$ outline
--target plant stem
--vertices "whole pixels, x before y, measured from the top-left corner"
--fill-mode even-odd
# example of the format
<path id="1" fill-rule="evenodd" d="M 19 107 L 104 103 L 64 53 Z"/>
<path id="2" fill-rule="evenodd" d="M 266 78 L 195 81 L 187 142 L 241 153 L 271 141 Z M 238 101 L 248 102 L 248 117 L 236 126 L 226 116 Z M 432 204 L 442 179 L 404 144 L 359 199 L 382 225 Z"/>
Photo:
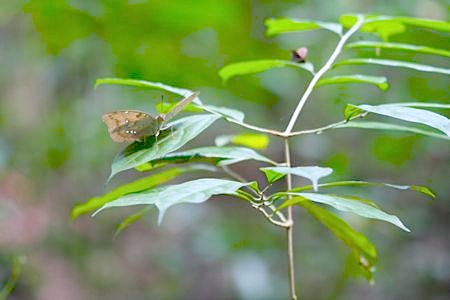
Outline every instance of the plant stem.
<path id="1" fill-rule="evenodd" d="M 258 132 L 267 133 L 274 136 L 278 136 L 283 137 L 284 135 L 284 133 L 276 130 L 269 129 L 256 126 L 252 125 L 242 122 L 229 118 L 226 118 L 226 120 L 230 122 L 241 126 Z"/>
<path id="2" fill-rule="evenodd" d="M 264 215 L 269 222 L 273 224 L 284 228 L 288 228 L 287 222 L 286 221 L 282 221 L 274 220 L 270 214 L 264 209 L 265 208 L 261 206 L 255 207 L 257 206 L 253 206 Z M 282 217 L 284 220 L 284 218 L 283 214 L 281 218 L 280 216 L 280 220 Z M 270 207 L 271 209 L 273 208 L 271 207 Z"/>
<path id="3" fill-rule="evenodd" d="M 253 207 L 259 211 L 273 224 L 281 227 L 286 228 L 288 227 L 290 223 L 286 220 L 286 218 L 281 211 L 277 211 L 275 206 L 271 204 L 268 205 L 264 203 L 260 205 L 263 205 L 271 209 L 273 215 L 274 212 L 281 221 L 275 220 L 273 218 L 271 214 L 267 213 L 267 211 L 263 207 L 259 205 L 257 206 L 253 205 Z M 231 177 L 241 182 L 247 182 L 247 180 L 226 166 L 222 166 L 223 171 L 229 175 Z"/>
<path id="4" fill-rule="evenodd" d="M 289 122 L 284 132 L 284 136 L 288 136 L 292 131 L 295 124 L 304 105 L 313 91 L 315 86 L 319 80 L 332 66 L 334 62 L 342 50 L 343 47 L 349 38 L 359 29 L 363 22 L 363 17 L 358 15 L 358 20 L 341 38 L 338 43 L 334 51 L 328 60 L 319 71 L 315 74 L 313 78 L 309 84 L 305 92 L 302 96 L 294 112 L 291 117 Z"/>
<path id="5" fill-rule="evenodd" d="M 291 167 L 290 149 L 288 140 L 290 135 L 302 109 L 320 78 L 330 69 L 343 48 L 348 39 L 362 26 L 364 20 L 362 16 L 358 16 L 356 23 L 342 36 L 330 57 L 320 70 L 315 74 L 301 98 L 294 112 L 293 113 L 285 130 L 281 135 L 284 139 L 285 161 L 287 168 Z M 292 206 L 288 206 L 288 214 L 286 223 L 288 246 L 288 265 L 289 281 L 291 300 L 297 300 L 295 281 L 294 254 L 294 246 L 293 229 L 294 223 L 292 213 Z M 292 177 L 289 173 L 286 178 L 287 182 L 287 189 L 292 190 Z M 320 130 L 328 129 L 338 125 L 332 124 L 324 128 L 320 128 Z M 292 196 L 288 196 L 289 200 Z"/>
<path id="6" fill-rule="evenodd" d="M 316 134 L 323 132 L 323 131 L 335 128 L 339 126 L 347 123 L 352 120 L 365 117 L 367 115 L 367 111 L 363 113 L 359 114 L 347 120 L 344 120 L 334 123 L 321 127 L 313 129 L 298 131 L 289 133 L 288 135 L 289 137 L 301 135 L 305 134 L 318 133 Z"/>
<path id="7" fill-rule="evenodd" d="M 247 180 L 239 174 L 230 169 L 228 166 L 221 166 L 222 170 L 231 177 L 239 181 L 244 183 L 248 181 L 249 180 Z"/>
<path id="8" fill-rule="evenodd" d="M 294 223 L 292 215 L 292 206 L 288 207 L 287 227 L 288 253 L 288 268 L 289 276 L 290 294 L 292 300 L 297 300 L 295 281 L 295 276 L 294 255 L 294 249 L 293 245 L 294 241 L 293 236 L 293 227 Z M 291 167 L 290 151 L 288 139 L 287 137 L 284 138 L 285 158 L 286 166 Z M 287 174 L 287 190 L 292 190 L 292 178 L 291 174 Z M 289 198 L 292 196 L 288 196 Z"/>

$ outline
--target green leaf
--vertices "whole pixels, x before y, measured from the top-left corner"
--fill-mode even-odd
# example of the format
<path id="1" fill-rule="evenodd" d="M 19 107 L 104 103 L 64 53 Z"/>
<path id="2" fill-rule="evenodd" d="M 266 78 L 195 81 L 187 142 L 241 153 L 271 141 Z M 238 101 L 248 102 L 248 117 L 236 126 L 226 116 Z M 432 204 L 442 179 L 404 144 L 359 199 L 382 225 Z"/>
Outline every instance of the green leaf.
<path id="1" fill-rule="evenodd" d="M 374 76 L 370 76 L 358 74 L 351 75 L 346 75 L 323 78 L 318 81 L 316 85 L 316 88 L 323 85 L 335 84 L 358 83 L 366 83 L 371 84 L 376 86 L 380 89 L 384 91 L 389 89 L 389 84 L 386 77 Z"/>
<path id="2" fill-rule="evenodd" d="M 25 263 L 25 261 L 26 257 L 22 256 L 15 255 L 10 258 L 11 268 L 11 270 L 9 276 L 9 278 L 4 278 L 3 276 L 2 280 L 0 288 L 0 300 L 4 300 L 8 299 L 11 293 L 15 288 L 22 272 L 22 267 Z"/>
<path id="3" fill-rule="evenodd" d="M 339 61 L 333 65 L 336 67 L 346 65 L 353 65 L 372 64 L 385 66 L 406 68 L 426 72 L 431 72 L 449 75 L 450 73 L 450 69 L 436 67 L 432 66 L 413 63 L 403 61 L 382 59 L 366 58 L 355 58 L 353 59 L 347 59 Z"/>
<path id="4" fill-rule="evenodd" d="M 123 196 L 114 201 L 107 203 L 95 212 L 93 216 L 108 208 L 115 207 L 119 207 L 139 205 L 146 205 L 155 204 L 159 211 L 158 224 L 161 224 L 164 215 L 168 208 L 174 205 L 184 203 L 201 203 L 207 200 L 212 196 L 222 194 L 232 195 L 239 189 L 248 184 L 239 182 L 227 180 L 211 178 L 203 178 L 175 185 L 171 185 L 163 187 L 159 187 L 149 190 Z"/>
<path id="5" fill-rule="evenodd" d="M 426 125 L 434 128 L 443 132 L 448 136 L 450 136 L 450 120 L 444 116 L 427 110 L 420 109 L 408 107 L 404 105 L 391 104 L 373 105 L 369 105 L 365 104 L 361 105 L 353 105 L 349 104 L 349 106 L 352 106 L 364 111 L 394 118 L 405 121 Z"/>
<path id="6" fill-rule="evenodd" d="M 95 83 L 95 88 L 101 85 L 123 85 L 144 88 L 154 89 L 168 92 L 185 97 L 185 96 L 193 93 L 194 92 L 188 89 L 179 88 L 168 85 L 158 82 L 153 82 L 142 80 L 131 79 L 117 78 L 98 78 Z M 198 104 L 199 99 L 197 98 L 193 102 Z"/>
<path id="7" fill-rule="evenodd" d="M 255 149 L 264 149 L 268 146 L 269 142 L 269 138 L 266 134 L 252 133 L 243 133 L 245 134 L 231 135 L 224 135 L 216 137 L 215 144 L 220 147 L 226 145 L 230 143 L 246 146 Z"/>
<path id="8" fill-rule="evenodd" d="M 201 171 L 205 170 L 205 167 L 193 165 L 188 167 L 180 168 L 175 167 L 165 171 L 122 185 L 103 195 L 98 197 L 94 197 L 83 203 L 79 203 L 74 206 L 71 211 L 71 218 L 75 219 L 82 215 L 98 209 L 106 203 L 110 202 L 124 195 L 147 190 L 169 181 L 184 173 L 190 172 Z"/>
<path id="9" fill-rule="evenodd" d="M 111 179 L 116 173 L 136 167 L 150 161 L 161 158 L 167 154 L 176 150 L 183 146 L 202 132 L 220 117 L 216 115 L 206 114 L 204 115 L 195 115 L 176 120 L 168 125 L 170 129 L 164 131 L 157 137 L 149 137 L 145 142 L 135 142 L 131 144 L 116 156 L 112 164 Z"/>
<path id="10" fill-rule="evenodd" d="M 356 121 L 352 121 L 335 127 L 336 128 L 352 128 L 371 129 L 380 130 L 397 131 L 408 132 L 413 133 L 446 140 L 450 140 L 450 138 L 446 135 L 434 132 L 411 127 L 404 126 L 395 124 L 391 124 L 382 122 L 376 122 Z"/>
<path id="11" fill-rule="evenodd" d="M 387 40 L 392 35 L 402 33 L 406 31 L 406 26 L 412 26 L 439 31 L 448 32 L 450 31 L 450 23 L 448 22 L 430 19 L 424 19 L 408 17 L 389 16 L 377 15 L 365 15 L 364 25 L 360 28 L 360 32 L 370 32 L 377 33 L 383 40 Z M 349 28 L 355 24 L 357 19 L 357 15 L 344 15 L 340 17 L 340 22 L 345 28 Z"/>
<path id="12" fill-rule="evenodd" d="M 116 230 L 114 236 L 115 237 L 116 237 L 120 234 L 132 224 L 138 221 L 146 214 L 150 211 L 151 207 L 149 206 L 142 209 L 136 213 L 131 215 L 127 217 L 116 226 Z"/>
<path id="13" fill-rule="evenodd" d="M 243 147 L 203 147 L 180 152 L 167 154 L 162 157 L 152 160 L 136 168 L 140 171 L 147 171 L 152 169 L 156 166 L 163 164 L 172 163 L 203 162 L 209 162 L 223 166 L 232 164 L 247 160 L 255 160 L 264 162 L 275 165 L 277 163 L 251 149 Z"/>
<path id="14" fill-rule="evenodd" d="M 161 83 L 157 82 L 151 82 L 143 80 L 128 79 L 118 78 L 101 78 L 96 80 L 95 87 L 106 84 L 117 85 L 122 85 L 138 87 L 143 88 L 154 89 L 164 91 L 184 97 L 193 93 L 192 90 L 175 87 Z M 244 118 L 244 113 L 237 110 L 228 108 L 212 106 L 213 105 L 204 105 L 198 96 L 197 98 L 193 100 L 193 105 L 202 110 L 212 113 L 221 115 L 227 118 L 230 118 L 238 121 L 243 122 Z"/>
<path id="15" fill-rule="evenodd" d="M 356 106 L 347 104 L 345 107 L 344 112 L 344 116 L 347 121 L 348 121 L 352 118 L 363 113 L 363 110 L 362 110 L 357 107 Z"/>
<path id="16" fill-rule="evenodd" d="M 283 33 L 308 30 L 325 29 L 335 33 L 342 36 L 342 26 L 338 23 L 324 22 L 318 21 L 297 19 L 281 18 L 274 18 L 265 20 L 265 24 L 267 28 L 266 35 L 271 37 Z"/>
<path id="17" fill-rule="evenodd" d="M 410 231 L 401 221 L 397 216 L 389 214 L 373 206 L 354 199 L 350 197 L 313 193 L 300 193 L 288 192 L 286 194 L 295 196 L 294 197 L 285 201 L 278 209 L 282 209 L 302 202 L 306 199 L 315 202 L 329 205 L 340 211 L 349 212 L 356 214 L 363 217 L 385 221 L 390 223 L 410 233 Z"/>
<path id="18" fill-rule="evenodd" d="M 167 113 L 173 109 L 177 104 L 178 103 L 171 103 L 161 102 L 157 104 L 156 103 L 155 107 L 158 113 Z M 196 113 L 203 112 L 203 110 L 198 108 L 197 106 L 190 104 L 188 104 L 188 105 L 184 107 L 182 111 L 188 112 L 192 112 Z"/>
<path id="19" fill-rule="evenodd" d="M 394 104 L 398 106 L 415 107 L 425 107 L 429 108 L 446 109 L 450 109 L 450 104 L 436 103 L 418 102 L 400 102 Z"/>
<path id="20" fill-rule="evenodd" d="M 257 60 L 247 61 L 230 64 L 225 66 L 219 70 L 219 75 L 225 84 L 231 78 L 236 76 L 252 74 L 262 72 L 273 68 L 288 67 L 292 67 L 306 70 L 312 74 L 314 73 L 313 65 L 309 62 L 301 63 L 297 63 L 285 60 L 271 59 L 273 60 Z"/>
<path id="21" fill-rule="evenodd" d="M 332 169 L 327 167 L 309 166 L 303 167 L 269 167 L 259 169 L 263 171 L 266 176 L 268 183 L 270 184 L 280 179 L 286 175 L 289 174 L 302 177 L 309 179 L 312 183 L 315 191 L 317 191 L 318 187 L 318 180 L 323 177 L 330 175 L 333 171 Z"/>
<path id="22" fill-rule="evenodd" d="M 377 260 L 378 256 L 376 248 L 366 236 L 355 230 L 343 220 L 327 210 L 319 206 L 313 204 L 309 201 L 304 201 L 298 204 L 307 209 L 308 212 L 316 219 L 329 229 L 335 236 L 341 240 L 350 248 L 358 253 L 358 259 L 362 255 L 366 258 L 369 263 L 368 266 L 363 266 L 367 269 L 371 269 Z"/>
<path id="23" fill-rule="evenodd" d="M 450 51 L 443 49 L 433 48 L 425 46 L 419 45 L 415 45 L 399 43 L 384 42 L 374 41 L 360 41 L 358 42 L 350 43 L 345 47 L 350 48 L 370 48 L 389 49 L 406 51 L 410 51 L 420 53 L 439 55 L 441 56 L 450 57 Z"/>
<path id="24" fill-rule="evenodd" d="M 410 190 L 419 192 L 423 194 L 431 197 L 434 199 L 436 196 L 433 191 L 432 191 L 427 187 L 423 186 L 411 185 L 397 185 L 385 183 L 376 182 L 358 181 L 339 181 L 335 182 L 327 183 L 317 185 L 320 188 L 336 187 L 343 186 L 354 186 L 358 187 L 375 186 L 383 186 L 390 187 L 395 189 L 404 190 Z M 312 185 L 307 186 L 297 187 L 288 192 L 300 192 L 313 189 Z"/>

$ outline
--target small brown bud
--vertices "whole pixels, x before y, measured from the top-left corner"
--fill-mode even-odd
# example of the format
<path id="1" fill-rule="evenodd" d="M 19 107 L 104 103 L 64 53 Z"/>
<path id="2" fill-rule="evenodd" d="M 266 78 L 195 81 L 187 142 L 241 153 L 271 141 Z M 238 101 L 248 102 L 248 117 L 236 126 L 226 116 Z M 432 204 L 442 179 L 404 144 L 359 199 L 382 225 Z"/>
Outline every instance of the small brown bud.
<path id="1" fill-rule="evenodd" d="M 308 53 L 308 49 L 306 47 L 302 47 L 292 51 L 292 56 L 291 60 L 295 62 L 302 63 L 303 63 L 307 60 L 306 59 Z"/>

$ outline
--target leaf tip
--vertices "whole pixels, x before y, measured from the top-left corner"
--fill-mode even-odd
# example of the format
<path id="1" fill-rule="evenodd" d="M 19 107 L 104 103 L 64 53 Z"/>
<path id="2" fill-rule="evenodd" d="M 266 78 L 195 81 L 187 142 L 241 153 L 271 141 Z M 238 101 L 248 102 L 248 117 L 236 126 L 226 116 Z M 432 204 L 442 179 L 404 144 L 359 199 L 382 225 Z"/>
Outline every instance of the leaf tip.
<path id="1" fill-rule="evenodd" d="M 410 233 L 411 231 L 410 229 L 406 227 L 404 223 L 398 219 L 399 225 L 398 223 L 398 227 L 407 232 Z"/>
<path id="2" fill-rule="evenodd" d="M 93 218 L 97 215 L 102 211 L 104 210 L 105 206 L 103 206 L 101 207 L 95 211 L 95 212 L 91 214 L 92 219 Z"/>
<path id="3" fill-rule="evenodd" d="M 225 71 L 226 66 L 224 67 L 222 67 L 218 72 L 218 74 L 221 79 L 222 83 L 224 86 L 228 83 L 229 77 L 226 73 Z"/>
<path id="4" fill-rule="evenodd" d="M 384 91 L 386 91 L 390 88 L 390 84 L 386 81 L 386 82 L 381 83 L 379 86 L 380 89 Z"/>
<path id="5" fill-rule="evenodd" d="M 103 84 L 104 80 L 103 78 L 97 78 L 94 82 L 94 89 L 97 89 L 97 87 Z"/>
<path id="6" fill-rule="evenodd" d="M 70 215 L 70 219 L 73 221 L 75 221 L 79 216 L 80 215 L 77 211 L 77 206 L 74 206 L 71 210 Z"/>

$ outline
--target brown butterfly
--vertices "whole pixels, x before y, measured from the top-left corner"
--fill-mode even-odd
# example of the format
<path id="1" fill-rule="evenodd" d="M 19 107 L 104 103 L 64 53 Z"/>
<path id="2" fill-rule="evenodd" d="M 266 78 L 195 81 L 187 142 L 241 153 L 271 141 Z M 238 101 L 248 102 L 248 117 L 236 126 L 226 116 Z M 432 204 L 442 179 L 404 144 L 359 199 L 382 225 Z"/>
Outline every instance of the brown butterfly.
<path id="1" fill-rule="evenodd" d="M 131 142 L 150 136 L 157 136 L 163 125 L 186 107 L 191 102 L 198 97 L 199 92 L 194 92 L 194 93 L 178 102 L 170 111 L 165 114 L 160 114 L 154 117 L 144 112 L 132 110 L 118 111 L 107 113 L 102 116 L 102 121 L 107 125 L 109 134 L 113 141 L 121 143 L 124 142 Z"/>

